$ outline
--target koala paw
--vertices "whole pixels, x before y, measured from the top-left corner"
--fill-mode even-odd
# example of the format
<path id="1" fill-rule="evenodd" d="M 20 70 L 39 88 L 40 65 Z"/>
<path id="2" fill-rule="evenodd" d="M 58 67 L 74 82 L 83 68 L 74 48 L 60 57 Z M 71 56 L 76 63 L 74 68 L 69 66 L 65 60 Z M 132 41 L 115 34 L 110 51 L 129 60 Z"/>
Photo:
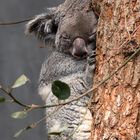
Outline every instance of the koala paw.
<path id="1" fill-rule="evenodd" d="M 96 51 L 94 50 L 92 50 L 91 53 L 90 52 L 87 58 L 87 64 L 86 71 L 86 75 L 85 79 L 87 83 L 92 83 L 93 79 L 94 69 L 95 71 L 95 67 L 96 57 L 95 59 L 96 55 Z"/>
<path id="2" fill-rule="evenodd" d="M 89 55 L 87 59 L 87 61 L 89 65 L 90 66 L 91 66 L 95 65 L 96 59 L 96 51 L 94 50 L 90 53 L 89 54 Z"/>

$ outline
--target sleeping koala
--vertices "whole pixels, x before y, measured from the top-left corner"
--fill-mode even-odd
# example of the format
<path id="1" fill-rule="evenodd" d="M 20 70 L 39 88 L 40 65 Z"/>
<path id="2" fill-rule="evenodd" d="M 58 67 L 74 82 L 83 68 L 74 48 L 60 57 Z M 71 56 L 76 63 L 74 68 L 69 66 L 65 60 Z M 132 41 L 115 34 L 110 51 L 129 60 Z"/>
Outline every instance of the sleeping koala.
<path id="1" fill-rule="evenodd" d="M 56 80 L 60 80 L 66 83 L 70 86 L 71 92 L 71 96 L 65 101 L 71 100 L 81 95 L 85 92 L 92 87 L 93 74 L 95 67 L 95 35 L 97 23 L 97 19 L 92 11 L 84 12 L 81 7 L 85 4 L 84 0 L 76 0 L 74 6 L 72 5 L 67 11 L 66 9 L 71 3 L 67 0 L 64 3 L 56 8 L 49 9 L 48 12 L 37 16 L 29 22 L 26 26 L 26 34 L 35 34 L 39 39 L 47 44 L 53 48 L 53 52 L 51 54 L 48 59 L 46 59 L 42 65 L 39 81 L 39 93 L 46 104 L 58 104 L 58 99 L 53 95 L 51 90 L 52 82 Z M 56 133 L 61 131 L 61 135 L 50 135 L 49 138 L 51 140 L 87 140 L 90 136 L 91 127 L 92 121 L 92 116 L 90 111 L 87 107 L 89 100 L 90 96 L 88 95 L 78 100 L 65 105 L 46 109 L 46 120 L 48 133 L 51 134 Z M 76 4 L 82 6 L 76 9 Z"/>

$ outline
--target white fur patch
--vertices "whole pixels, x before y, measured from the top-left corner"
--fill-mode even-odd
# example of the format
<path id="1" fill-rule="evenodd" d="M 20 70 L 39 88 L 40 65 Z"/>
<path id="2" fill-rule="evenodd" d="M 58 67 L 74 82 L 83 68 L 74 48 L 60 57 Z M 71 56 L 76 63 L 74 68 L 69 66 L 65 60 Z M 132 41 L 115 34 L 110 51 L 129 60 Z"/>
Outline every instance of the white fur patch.
<path id="1" fill-rule="evenodd" d="M 42 98 L 45 102 L 46 101 L 49 95 L 50 93 L 51 95 L 51 85 L 50 84 L 48 85 L 46 87 L 46 85 L 40 88 L 39 89 L 39 94 Z"/>

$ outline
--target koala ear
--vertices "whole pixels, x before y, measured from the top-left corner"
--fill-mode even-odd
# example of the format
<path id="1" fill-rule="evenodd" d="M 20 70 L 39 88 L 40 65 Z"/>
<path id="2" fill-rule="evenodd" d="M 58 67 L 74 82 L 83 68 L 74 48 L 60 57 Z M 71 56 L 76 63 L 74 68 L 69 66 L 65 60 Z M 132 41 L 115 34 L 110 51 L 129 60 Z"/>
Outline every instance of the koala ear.
<path id="1" fill-rule="evenodd" d="M 57 31 L 58 26 L 55 22 L 55 18 L 54 18 L 55 16 L 53 12 L 52 14 L 52 10 L 49 9 L 50 12 L 51 10 L 51 13 L 44 13 L 40 15 L 38 15 L 33 19 L 26 24 L 26 28 L 25 33 L 26 35 L 33 34 L 39 38 L 40 40 L 45 42 L 46 44 L 47 42 L 48 41 L 53 40 L 55 37 L 55 35 Z M 54 10 L 53 11 L 54 13 Z"/>

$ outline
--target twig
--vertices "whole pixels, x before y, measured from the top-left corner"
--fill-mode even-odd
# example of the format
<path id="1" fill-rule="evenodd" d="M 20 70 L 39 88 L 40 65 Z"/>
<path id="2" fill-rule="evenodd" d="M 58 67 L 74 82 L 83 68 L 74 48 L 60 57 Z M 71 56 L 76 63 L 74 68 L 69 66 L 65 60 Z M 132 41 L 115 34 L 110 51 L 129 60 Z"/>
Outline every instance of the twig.
<path id="1" fill-rule="evenodd" d="M 121 64 L 123 65 L 121 65 L 113 72 L 103 80 L 100 82 L 94 87 L 88 90 L 88 91 L 74 99 L 66 102 L 64 103 L 51 105 L 39 106 L 35 108 L 45 108 L 58 106 L 63 105 L 65 105 L 77 100 L 78 100 L 83 97 L 95 90 L 103 84 L 108 80 L 120 70 L 122 69 L 120 68 L 122 68 L 133 58 L 140 52 L 140 45 L 139 48 L 126 60 Z"/>
<path id="2" fill-rule="evenodd" d="M 31 124 L 30 126 L 34 126 L 32 127 L 34 128 L 38 125 L 43 121 L 46 120 L 46 114 L 43 118 L 38 121 Z"/>
<path id="3" fill-rule="evenodd" d="M 74 101 L 78 100 L 83 97 L 95 90 L 100 86 L 106 82 L 108 80 L 114 75 L 122 68 L 132 59 L 140 52 L 140 45 L 139 47 L 127 60 L 122 63 L 123 64 L 119 66 L 111 75 L 106 77 L 105 79 L 100 82 L 94 87 L 89 90 L 80 96 L 78 96 L 78 97 L 74 99 L 64 103 L 51 105 L 39 106 L 34 106 L 33 110 L 34 109 L 44 108 L 51 107 L 60 106 L 68 104 Z M 46 117 L 46 116 L 44 117 L 40 120 L 26 127 L 27 128 L 22 129 L 23 131 L 27 130 L 31 128 L 34 128 L 43 121 Z M 32 108 L 32 106 L 28 106 L 21 103 L 19 103 L 19 101 L 12 96 L 10 96 L 15 102 L 22 106 L 29 107 L 27 108 Z M 91 100 L 93 96 L 93 94 L 92 92 L 90 99 L 90 103 L 89 101 L 88 108 L 90 105 L 92 100 Z M 79 128 L 76 128 L 69 137 L 71 137 L 75 131 Z M 1 89 L 3 90 L 2 86 L 0 86 L 0 90 Z M 7 91 L 5 90 L 3 91 L 7 93 Z M 77 126 L 79 127 L 81 123 Z M 52 115 L 51 113 L 50 117 Z"/>
<path id="4" fill-rule="evenodd" d="M 123 47 L 124 45 L 130 41 L 129 36 L 119 47 L 119 49 Z M 140 28 L 140 24 L 139 26 L 137 26 L 131 34 L 130 37 L 131 35 L 130 39 L 131 38 L 135 35 L 136 31 Z"/>
<path id="5" fill-rule="evenodd" d="M 39 106 L 41 105 L 26 105 L 17 100 L 11 93 L 9 94 L 10 93 L 6 91 L 8 90 L 5 90 L 1 85 L 0 88 L 2 90 L 10 96 L 14 101 L 15 102 L 20 105 L 26 108 L 27 109 L 36 109 L 47 108 L 59 106 L 68 104 L 74 101 L 76 101 L 90 93 L 95 90 L 103 84 L 108 80 L 114 75 L 122 68 L 133 58 L 140 52 L 140 45 L 139 48 L 126 60 L 121 64 L 123 65 L 121 65 L 113 72 L 103 80 L 100 82 L 94 87 L 90 89 L 86 92 L 74 99 L 66 102 L 64 103 L 49 105 Z"/>
<path id="6" fill-rule="evenodd" d="M 125 44 L 130 42 L 131 40 L 130 41 L 129 37 L 119 46 L 118 46 L 117 50 L 122 48 Z M 131 38 L 135 35 L 136 31 L 140 28 L 140 25 L 138 25 L 130 35 L 131 35 L 130 39 Z M 105 61 L 104 63 L 108 62 L 113 56 L 111 56 L 106 60 Z M 115 51 L 117 52 L 117 53 L 113 55 L 118 55 L 120 52 Z"/>
<path id="7" fill-rule="evenodd" d="M 58 108 L 58 110 L 54 110 L 51 114 L 47 115 L 46 115 L 41 119 L 35 122 L 34 122 L 31 124 L 27 126 L 20 130 L 21 131 L 23 132 L 27 130 L 36 128 L 38 125 L 49 117 L 50 117 L 59 110 Z"/>
<path id="8" fill-rule="evenodd" d="M 38 125 L 47 118 L 45 117 L 47 116 L 44 117 L 38 121 L 35 122 L 25 127 L 17 132 L 14 136 L 15 138 L 19 136 L 20 135 L 22 135 L 20 134 L 26 131 L 34 128 Z"/>
<path id="9" fill-rule="evenodd" d="M 32 20 L 34 18 L 27 18 L 27 19 L 15 21 L 4 22 L 0 22 L 0 26 L 5 26 L 18 24 Z"/>
<path id="10" fill-rule="evenodd" d="M 12 90 L 8 89 L 3 88 L 5 87 L 0 86 L 0 89 L 5 93 L 12 98 L 13 102 L 14 102 L 21 106 L 27 108 L 25 109 L 30 109 L 32 107 L 27 105 L 22 103 L 18 100 L 12 95 Z"/>

